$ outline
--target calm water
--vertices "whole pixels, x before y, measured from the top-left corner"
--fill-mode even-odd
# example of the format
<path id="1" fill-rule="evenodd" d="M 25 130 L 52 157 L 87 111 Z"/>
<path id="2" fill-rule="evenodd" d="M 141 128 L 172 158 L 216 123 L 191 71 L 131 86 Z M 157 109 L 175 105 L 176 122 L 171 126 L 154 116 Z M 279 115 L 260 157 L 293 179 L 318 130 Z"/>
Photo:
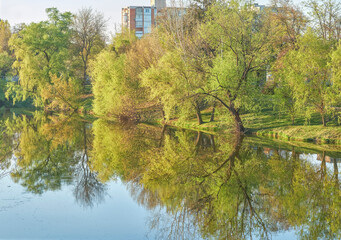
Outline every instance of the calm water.
<path id="1" fill-rule="evenodd" d="M 78 117 L 46 117 L 38 113 L 33 116 L 2 117 L 0 129 L 0 239 L 283 239 L 341 239 L 341 189 L 340 185 L 341 147 L 306 144 L 293 145 L 252 137 L 241 138 L 231 135 L 211 135 L 198 132 L 144 125 L 120 125 L 98 120 L 91 122 L 82 120 Z"/>

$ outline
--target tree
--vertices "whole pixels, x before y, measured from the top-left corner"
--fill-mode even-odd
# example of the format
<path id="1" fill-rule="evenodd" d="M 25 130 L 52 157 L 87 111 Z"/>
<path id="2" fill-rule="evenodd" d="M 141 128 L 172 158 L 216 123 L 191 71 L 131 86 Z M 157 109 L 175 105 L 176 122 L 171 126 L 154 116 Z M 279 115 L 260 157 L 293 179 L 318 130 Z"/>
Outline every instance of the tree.
<path id="1" fill-rule="evenodd" d="M 73 46 L 77 55 L 81 58 L 82 66 L 82 80 L 83 92 L 88 81 L 88 77 L 89 75 L 88 71 L 89 65 L 89 61 L 98 53 L 104 48 L 105 44 L 105 38 L 106 22 L 102 13 L 95 12 L 90 8 L 82 8 L 75 16 L 72 25 L 73 34 L 72 35 L 72 40 Z"/>
<path id="2" fill-rule="evenodd" d="M 12 65 L 14 61 L 14 58 L 11 53 L 8 46 L 8 42 L 11 36 L 10 26 L 8 22 L 0 19 L 0 105 L 6 100 L 5 97 L 7 78 L 11 76 L 12 70 Z"/>
<path id="3" fill-rule="evenodd" d="M 4 52 L 8 52 L 9 50 L 8 42 L 11 36 L 10 23 L 9 25 L 8 21 L 2 20 L 0 18 L 0 53 Z"/>
<path id="4" fill-rule="evenodd" d="M 252 109 L 257 104 L 257 98 L 256 96 L 259 92 L 260 81 L 267 65 L 272 52 L 272 33 L 269 19 L 264 12 L 257 13 L 250 4 L 241 4 L 237 1 L 231 1 L 227 2 L 220 2 L 210 8 L 207 20 L 202 29 L 202 33 L 212 49 L 217 49 L 220 53 L 214 61 L 211 67 L 209 80 L 206 85 L 202 90 L 202 94 L 208 95 L 214 98 L 227 108 L 233 117 L 236 127 L 236 131 L 241 133 L 245 131 L 243 123 L 240 117 L 240 111 L 243 109 Z"/>
<path id="5" fill-rule="evenodd" d="M 331 0 L 323 0 L 319 1 L 315 0 L 307 0 L 305 4 L 308 9 L 310 10 L 310 14 L 312 19 L 312 24 L 313 29 L 317 32 L 319 36 L 326 40 L 337 42 L 341 37 L 341 4 L 339 1 Z"/>
<path id="6" fill-rule="evenodd" d="M 113 52 L 109 50 L 105 50 L 98 55 L 93 63 L 92 68 L 91 75 L 94 80 L 93 88 L 94 100 L 93 107 L 95 114 L 100 116 L 107 117 L 117 117 L 123 112 L 123 108 L 130 105 L 129 98 L 125 97 L 129 89 L 126 85 L 126 80 L 124 74 L 124 63 L 125 55 L 118 56 Z"/>
<path id="7" fill-rule="evenodd" d="M 306 27 L 308 20 L 302 11 L 299 6 L 294 5 L 290 0 L 273 0 L 271 8 L 272 8 L 270 15 L 272 26 L 275 30 L 277 34 L 273 37 L 279 42 L 277 42 L 280 46 L 279 50 L 283 50 L 279 54 L 280 58 L 289 49 L 294 48 L 296 43 L 298 39 L 306 29 Z"/>
<path id="8" fill-rule="evenodd" d="M 341 105 L 341 54 L 341 47 L 340 42 L 337 47 L 331 54 L 331 60 L 330 64 L 331 70 L 331 77 L 332 91 L 331 96 L 329 103 L 331 107 L 332 112 L 339 112 L 339 109 Z M 338 119 L 338 123 L 340 123 L 340 116 Z"/>
<path id="9" fill-rule="evenodd" d="M 275 58 L 275 60 L 272 65 L 271 70 L 273 77 L 274 94 L 273 99 L 274 106 L 282 111 L 288 111 L 291 119 L 292 125 L 294 125 L 296 115 L 300 109 L 298 103 L 297 105 L 293 86 L 286 81 L 286 76 L 283 70 L 286 66 L 283 61 L 288 53 L 298 47 L 298 40 L 306 29 L 306 27 L 308 20 L 299 7 L 294 5 L 291 1 L 281 0 L 274 0 L 272 3 L 272 11 L 270 15 L 272 26 L 276 34 L 274 36 L 277 52 Z"/>
<path id="10" fill-rule="evenodd" d="M 288 53 L 283 62 L 284 67 L 281 74 L 281 80 L 286 81 L 293 90 L 295 101 L 299 108 L 303 108 L 307 112 L 314 111 L 318 112 L 321 116 L 323 126 L 326 126 L 326 115 L 330 108 L 329 102 L 333 97 L 332 92 L 331 75 L 330 66 L 329 68 L 331 44 L 315 35 L 310 29 L 298 42 L 298 49 L 293 49 Z"/>
<path id="11" fill-rule="evenodd" d="M 177 112 L 182 118 L 188 118 L 192 113 L 196 114 L 198 123 L 199 125 L 203 123 L 201 112 L 201 106 L 203 103 L 202 97 L 198 94 L 196 92 L 202 84 L 203 80 L 199 72 L 199 74 L 181 58 L 180 52 L 173 51 L 168 51 L 160 60 L 157 65 L 153 66 L 142 73 L 142 81 L 143 85 L 150 88 L 151 94 L 150 92 L 151 97 L 159 99 L 165 111 L 166 119 L 168 119 Z"/>
<path id="12" fill-rule="evenodd" d="M 70 70 L 68 66 L 69 56 L 69 48 L 71 32 L 70 27 L 72 19 L 72 14 L 69 12 L 61 13 L 55 8 L 50 8 L 45 10 L 50 20 L 31 24 L 25 27 L 18 33 L 13 35 L 10 41 L 10 47 L 15 51 L 16 60 L 13 66 L 18 70 L 20 87 L 30 96 L 35 100 L 36 105 L 49 105 L 49 100 L 41 98 L 46 86 L 52 84 L 51 76 L 55 75 L 66 81 L 69 80 Z"/>
<path id="13" fill-rule="evenodd" d="M 128 31 L 125 31 L 114 36 L 113 43 L 100 53 L 92 63 L 91 68 L 91 75 L 93 79 L 94 107 L 94 112 L 102 117 L 115 118 L 124 121 L 138 121 L 139 119 L 137 108 L 141 107 L 140 100 L 146 97 L 140 95 L 145 92 L 145 89 L 141 89 L 140 79 L 137 74 L 145 68 L 144 64 L 150 64 L 155 60 L 151 60 L 156 56 L 151 55 L 149 60 L 146 63 L 148 56 L 144 56 L 140 59 L 136 60 L 136 56 L 134 56 L 134 50 L 138 50 L 138 56 L 143 55 L 143 50 L 138 47 L 135 34 Z M 154 50 L 148 50 L 148 53 L 153 53 Z M 152 45 L 146 45 L 146 47 L 150 47 Z"/>

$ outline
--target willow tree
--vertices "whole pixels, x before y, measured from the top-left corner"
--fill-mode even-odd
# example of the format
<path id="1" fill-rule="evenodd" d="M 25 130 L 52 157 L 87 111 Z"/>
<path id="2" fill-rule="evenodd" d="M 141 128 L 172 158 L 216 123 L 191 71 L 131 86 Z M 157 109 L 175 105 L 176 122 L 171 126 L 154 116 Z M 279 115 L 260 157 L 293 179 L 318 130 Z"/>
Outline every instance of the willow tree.
<path id="1" fill-rule="evenodd" d="M 0 18 L 0 53 L 3 52 L 9 51 L 8 42 L 11 36 L 10 24 L 5 20 L 1 20 Z"/>
<path id="2" fill-rule="evenodd" d="M 99 54 L 92 63 L 91 68 L 91 76 L 93 80 L 94 106 L 94 113 L 100 116 L 111 118 L 118 118 L 122 120 L 136 120 L 136 118 L 133 98 L 131 97 L 136 90 L 136 86 L 135 82 L 131 82 L 127 75 L 125 67 L 126 58 L 126 54 L 131 48 L 135 41 L 137 40 L 135 34 L 127 32 L 120 33 L 113 39 L 113 43 Z"/>
<path id="3" fill-rule="evenodd" d="M 274 10 L 271 14 L 271 22 L 274 29 L 276 29 L 275 41 L 277 46 L 277 50 L 276 59 L 272 66 L 271 72 L 274 77 L 273 81 L 269 82 L 274 88 L 274 106 L 277 107 L 281 111 L 288 111 L 293 126 L 295 123 L 295 118 L 297 114 L 301 109 L 298 104 L 297 105 L 293 86 L 289 84 L 286 80 L 287 75 L 282 70 L 287 66 L 284 64 L 285 58 L 290 51 L 297 48 L 298 40 L 306 29 L 308 19 L 303 13 L 299 6 L 295 6 L 292 2 L 284 0 L 274 0 L 272 6 Z"/>
<path id="4" fill-rule="evenodd" d="M 330 64 L 332 72 L 331 79 L 331 83 L 333 87 L 332 90 L 332 95 L 333 97 L 329 103 L 332 105 L 331 108 L 332 112 L 338 112 L 338 110 L 341 105 L 341 44 L 339 43 L 337 47 L 331 54 L 331 62 Z M 339 114 L 338 119 L 338 123 L 340 123 L 341 117 Z"/>
<path id="5" fill-rule="evenodd" d="M 218 51 L 217 57 L 213 62 L 210 72 L 210 76 L 205 88 L 202 89 L 202 93 L 213 97 L 229 110 L 234 120 L 237 132 L 244 132 L 245 130 L 240 114 L 241 109 L 247 109 L 254 108 L 257 102 L 257 96 L 264 71 L 268 63 L 269 58 L 272 53 L 272 43 L 271 39 L 273 34 L 268 16 L 265 11 L 260 10 L 249 4 L 244 3 L 240 1 L 223 1 L 212 6 L 208 12 L 207 20 L 202 29 L 202 34 L 211 47 Z"/>
<path id="6" fill-rule="evenodd" d="M 20 95 L 25 98 L 25 96 L 31 96 L 37 105 L 48 105 L 48 100 L 42 98 L 42 93 L 46 90 L 46 86 L 52 84 L 52 76 L 54 75 L 60 78 L 64 81 L 68 81 L 70 71 L 68 67 L 69 63 L 69 48 L 71 32 L 70 27 L 72 20 L 72 14 L 69 12 L 61 13 L 55 8 L 50 8 L 45 10 L 49 18 L 47 21 L 42 21 L 38 23 L 32 23 L 24 28 L 19 32 L 13 35 L 10 41 L 10 46 L 14 51 L 16 56 L 16 60 L 13 66 L 18 70 L 19 76 L 20 90 L 25 93 Z"/>
<path id="7" fill-rule="evenodd" d="M 203 123 L 203 120 L 201 114 L 201 107 L 203 100 L 201 96 L 197 92 L 203 84 L 204 80 L 200 74 L 183 60 L 179 51 L 168 51 L 159 61 L 159 62 L 142 73 L 142 85 L 150 87 L 150 94 L 151 98 L 156 98 L 160 100 L 164 110 L 166 119 L 169 119 L 174 116 L 180 116 L 180 118 L 188 118 L 191 114 L 195 114 L 199 125 Z"/>
<path id="8" fill-rule="evenodd" d="M 14 60 L 14 58 L 9 50 L 8 43 L 9 40 L 11 36 L 10 24 L 6 21 L 0 19 L 0 106 L 4 100 L 5 102 L 6 81 L 6 77 L 11 74 L 11 72 L 12 68 L 11 67 Z"/>

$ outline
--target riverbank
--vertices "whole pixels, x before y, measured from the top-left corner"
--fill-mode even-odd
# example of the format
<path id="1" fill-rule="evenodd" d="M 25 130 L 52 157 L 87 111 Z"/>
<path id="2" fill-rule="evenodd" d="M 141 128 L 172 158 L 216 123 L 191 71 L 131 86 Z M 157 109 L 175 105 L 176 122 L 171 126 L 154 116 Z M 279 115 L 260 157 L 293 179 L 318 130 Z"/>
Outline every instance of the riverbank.
<path id="1" fill-rule="evenodd" d="M 241 115 L 246 130 L 246 134 L 287 141 L 304 142 L 308 142 L 322 144 L 334 144 L 341 145 L 341 126 L 338 126 L 336 120 L 329 121 L 326 127 L 321 126 L 319 115 L 313 115 L 310 120 L 310 124 L 308 126 L 303 116 L 296 118 L 296 124 L 292 126 L 290 118 L 283 114 L 280 118 L 277 113 L 269 110 L 256 114 L 245 114 Z M 199 126 L 195 118 L 185 121 L 180 121 L 176 119 L 166 122 L 167 125 L 193 130 L 197 130 L 213 134 L 218 133 L 231 133 L 234 128 L 233 121 L 224 114 L 216 114 L 215 121 L 210 122 L 211 113 L 210 109 L 203 112 L 203 117 L 204 123 Z M 32 109 L 19 108 L 17 109 L 8 109 L 0 108 L 0 115 L 12 115 L 14 111 L 16 114 L 32 114 Z M 92 119 L 97 119 L 93 114 L 86 114 L 86 116 Z M 160 122 L 148 122 L 148 124 L 160 124 Z"/>
<path id="2" fill-rule="evenodd" d="M 313 115 L 310 119 L 309 124 L 304 117 L 300 116 L 295 119 L 295 125 L 291 125 L 291 118 L 283 114 L 279 117 L 278 113 L 269 110 L 256 114 L 245 114 L 241 115 L 246 130 L 246 134 L 250 134 L 259 136 L 263 136 L 288 141 L 310 142 L 321 143 L 341 144 L 341 126 L 338 126 L 336 120 L 332 119 L 328 122 L 326 127 L 322 126 L 319 115 Z M 210 111 L 204 111 L 203 116 L 204 124 L 198 125 L 195 118 L 188 121 L 184 121 L 172 120 L 166 123 L 178 127 L 215 133 L 216 132 L 230 132 L 234 130 L 233 122 L 231 119 L 217 115 L 214 122 L 210 122 Z"/>

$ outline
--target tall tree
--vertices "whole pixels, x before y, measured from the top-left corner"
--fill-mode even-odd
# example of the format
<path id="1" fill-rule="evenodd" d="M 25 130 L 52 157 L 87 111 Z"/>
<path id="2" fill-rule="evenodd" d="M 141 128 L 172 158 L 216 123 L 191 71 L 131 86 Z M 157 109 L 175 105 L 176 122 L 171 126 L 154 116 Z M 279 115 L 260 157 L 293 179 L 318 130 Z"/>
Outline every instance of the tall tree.
<path id="1" fill-rule="evenodd" d="M 336 0 L 307 0 L 305 4 L 310 11 L 311 18 L 313 27 L 323 39 L 330 40 L 338 41 L 341 37 L 341 3 Z"/>
<path id="2" fill-rule="evenodd" d="M 8 21 L 2 20 L 0 18 L 0 53 L 3 52 L 7 52 L 9 51 L 8 42 L 11 36 L 10 23 L 9 25 Z"/>
<path id="3" fill-rule="evenodd" d="M 220 2 L 210 8 L 208 19 L 202 29 L 202 33 L 209 43 L 212 49 L 219 49 L 219 54 L 216 58 L 211 68 L 211 76 L 207 84 L 202 93 L 213 97 L 229 110 L 234 119 L 237 132 L 244 132 L 244 126 L 240 116 L 240 110 L 254 107 L 257 102 L 256 94 L 259 92 L 259 82 L 262 78 L 260 73 L 264 71 L 268 63 L 269 58 L 272 54 L 272 36 L 273 34 L 268 16 L 265 12 L 258 12 L 253 9 L 252 5 L 248 4 L 239 3 L 239 1 L 230 1 L 226 2 Z"/>
<path id="4" fill-rule="evenodd" d="M 22 89 L 26 94 L 21 96 L 30 95 L 35 101 L 36 105 L 47 105 L 50 101 L 47 99 L 43 99 L 42 94 L 46 89 L 46 85 L 52 85 L 52 76 L 55 75 L 64 81 L 69 81 L 70 72 L 69 65 L 69 47 L 71 34 L 70 27 L 72 20 L 72 14 L 69 12 L 61 13 L 55 8 L 50 8 L 45 10 L 50 20 L 31 24 L 25 27 L 19 32 L 13 35 L 10 41 L 10 45 L 14 51 L 16 56 L 16 60 L 13 66 L 19 71 L 19 82 Z"/>
<path id="5" fill-rule="evenodd" d="M 274 106 L 281 110 L 288 111 L 293 125 L 295 124 L 295 118 L 297 113 L 300 109 L 298 103 L 297 105 L 293 86 L 286 81 L 286 77 L 283 70 L 286 66 L 284 63 L 285 56 L 293 49 L 297 48 L 298 40 L 306 29 L 306 27 L 308 20 L 299 7 L 294 5 L 291 1 L 283 0 L 274 0 L 272 3 L 271 19 L 272 27 L 276 33 L 274 40 L 277 47 L 277 51 L 274 62 L 271 67 L 271 71 L 273 78 L 273 82 L 268 83 L 274 85 Z"/>
<path id="6" fill-rule="evenodd" d="M 286 81 L 293 90 L 295 101 L 300 107 L 305 109 L 308 114 L 315 111 L 321 115 L 322 122 L 323 126 L 326 126 L 326 114 L 328 113 L 330 106 L 329 102 L 333 96 L 331 90 L 333 87 L 331 83 L 331 70 L 329 66 L 330 59 L 331 43 L 327 42 L 320 38 L 310 30 L 303 36 L 299 40 L 298 45 L 298 49 L 293 49 L 288 53 L 283 62 L 285 67 L 282 69 L 281 80 Z"/>
<path id="7" fill-rule="evenodd" d="M 9 49 L 8 43 L 11 36 L 10 24 L 6 21 L 0 19 L 0 106 L 5 100 L 5 96 L 7 80 L 7 77 L 10 77 L 12 70 L 12 65 L 14 61 L 14 56 L 13 58 L 12 54 Z"/>
<path id="8" fill-rule="evenodd" d="M 94 81 L 93 88 L 94 98 L 94 111 L 96 114 L 104 117 L 119 118 L 123 120 L 127 119 L 134 120 L 135 116 L 135 108 L 133 98 L 130 96 L 135 92 L 137 85 L 133 82 L 129 81 L 125 69 L 125 64 L 126 54 L 131 48 L 134 43 L 137 39 L 134 33 L 133 34 L 127 31 L 115 36 L 111 45 L 100 53 L 96 57 L 91 66 L 91 75 Z"/>
<path id="9" fill-rule="evenodd" d="M 73 44 L 77 55 L 80 56 L 82 64 L 82 75 L 81 80 L 84 92 L 85 87 L 88 82 L 89 75 L 88 71 L 89 67 L 89 62 L 93 56 L 100 52 L 105 46 L 105 38 L 106 22 L 104 18 L 103 14 L 94 11 L 90 8 L 83 8 L 75 15 L 72 26 L 73 33 L 72 38 Z"/>
<path id="10" fill-rule="evenodd" d="M 201 114 L 201 108 L 203 104 L 203 99 L 197 92 L 203 84 L 204 80 L 201 75 L 197 72 L 181 58 L 181 52 L 172 51 L 168 51 L 160 60 L 156 65 L 143 72 L 142 77 L 142 82 L 146 87 L 149 86 L 151 93 L 151 97 L 159 99 L 164 108 L 167 120 L 174 115 L 183 118 L 188 118 L 192 114 L 196 114 L 198 123 L 202 125 L 203 121 Z"/>

